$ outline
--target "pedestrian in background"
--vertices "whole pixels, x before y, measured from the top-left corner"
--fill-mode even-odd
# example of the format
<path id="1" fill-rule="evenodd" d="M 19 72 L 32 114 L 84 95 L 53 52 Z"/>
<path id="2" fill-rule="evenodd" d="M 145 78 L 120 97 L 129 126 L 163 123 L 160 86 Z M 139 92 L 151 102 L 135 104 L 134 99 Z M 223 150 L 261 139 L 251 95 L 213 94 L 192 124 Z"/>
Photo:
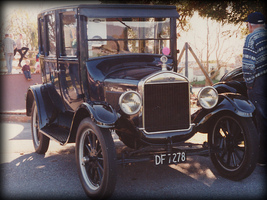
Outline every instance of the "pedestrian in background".
<path id="1" fill-rule="evenodd" d="M 243 52 L 242 67 L 244 79 L 246 83 L 247 87 L 248 96 L 252 103 L 255 105 L 256 109 L 255 116 L 256 120 L 256 124 L 260 138 L 260 146 L 259 163 L 266 164 L 267 160 L 267 150 L 266 146 L 267 140 L 267 95 L 267 37 L 267 31 L 265 28 L 265 17 L 259 12 L 255 12 L 248 15 L 246 22 L 250 33 L 246 38 L 245 43 L 243 48 Z"/>
<path id="2" fill-rule="evenodd" d="M 40 73 L 40 64 L 39 59 L 40 55 L 39 52 L 36 56 L 36 60 L 35 69 L 35 73 Z"/>
<path id="3" fill-rule="evenodd" d="M 19 51 L 20 56 L 21 56 L 19 60 L 18 66 L 21 67 L 21 63 L 26 54 L 29 49 L 30 48 L 24 47 L 22 46 L 24 46 L 23 43 L 23 35 L 21 34 L 19 34 L 19 38 L 16 40 L 16 44 L 17 46 L 15 50 L 14 51 L 14 57 L 17 51 L 18 53 Z"/>
<path id="4" fill-rule="evenodd" d="M 27 63 L 22 67 L 22 70 L 26 79 L 29 80 L 31 80 L 30 63 L 30 61 L 28 60 L 24 61 Z"/>
<path id="5" fill-rule="evenodd" d="M 3 40 L 2 47 L 4 50 L 4 52 L 6 63 L 7 68 L 9 75 L 12 71 L 12 67 L 14 55 L 14 50 L 16 46 L 16 44 L 14 40 L 9 37 L 9 34 L 5 34 L 5 39 Z"/>

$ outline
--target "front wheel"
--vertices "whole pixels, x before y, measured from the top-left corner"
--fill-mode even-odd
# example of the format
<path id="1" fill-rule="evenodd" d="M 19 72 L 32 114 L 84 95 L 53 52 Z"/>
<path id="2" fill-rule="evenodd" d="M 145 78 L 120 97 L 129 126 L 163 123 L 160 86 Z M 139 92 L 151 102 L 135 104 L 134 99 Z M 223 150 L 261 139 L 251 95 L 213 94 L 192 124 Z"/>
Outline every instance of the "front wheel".
<path id="1" fill-rule="evenodd" d="M 115 147 L 112 136 L 109 130 L 100 128 L 89 118 L 85 118 L 80 124 L 77 132 L 76 141 L 76 147 L 75 151 L 76 157 L 76 161 L 78 169 L 79 177 L 82 184 L 83 188 L 86 193 L 90 198 L 101 199 L 107 198 L 112 195 L 115 188 L 116 178 L 116 156 Z"/>
<path id="2" fill-rule="evenodd" d="M 211 159 L 215 167 L 219 172 L 223 176 L 229 179 L 234 180 L 240 180 L 245 178 L 252 173 L 256 166 L 258 155 L 259 140 L 256 128 L 251 118 L 242 118 L 238 116 L 224 115 L 217 118 L 213 127 L 209 134 L 209 141 L 211 149 L 211 154 L 210 152 Z"/>

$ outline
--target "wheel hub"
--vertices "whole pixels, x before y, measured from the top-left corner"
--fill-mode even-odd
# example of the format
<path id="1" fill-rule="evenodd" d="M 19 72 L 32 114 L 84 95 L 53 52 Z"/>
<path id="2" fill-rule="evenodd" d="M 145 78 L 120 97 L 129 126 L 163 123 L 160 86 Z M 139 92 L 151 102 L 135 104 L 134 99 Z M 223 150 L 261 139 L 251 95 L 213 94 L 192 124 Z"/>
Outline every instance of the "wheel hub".
<path id="1" fill-rule="evenodd" d="M 97 156 L 97 152 L 95 148 L 92 148 L 90 153 L 90 157 L 93 158 L 95 158 Z"/>
<path id="2" fill-rule="evenodd" d="M 233 151 L 235 146 L 235 144 L 232 136 L 228 136 L 226 139 L 226 146 L 229 151 Z"/>

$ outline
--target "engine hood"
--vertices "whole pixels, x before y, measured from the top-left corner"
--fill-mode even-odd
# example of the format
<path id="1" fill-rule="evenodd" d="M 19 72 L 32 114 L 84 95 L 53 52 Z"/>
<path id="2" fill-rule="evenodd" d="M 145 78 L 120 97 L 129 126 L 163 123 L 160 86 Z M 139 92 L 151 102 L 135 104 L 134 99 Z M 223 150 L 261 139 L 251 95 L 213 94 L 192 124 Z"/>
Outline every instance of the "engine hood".
<path id="1" fill-rule="evenodd" d="M 86 65 L 88 73 L 88 78 L 89 84 L 88 86 L 90 94 L 92 100 L 106 100 L 109 102 L 114 101 L 114 104 L 117 103 L 117 98 L 121 93 L 130 90 L 128 89 L 137 91 L 139 83 L 151 75 L 159 73 L 162 71 L 161 63 L 160 59 L 161 55 L 149 54 L 128 54 L 126 55 L 120 55 L 103 57 L 99 58 L 91 59 L 87 61 Z M 169 57 L 168 64 L 172 63 L 173 61 L 171 57 Z M 98 97 L 101 96 L 101 98 Z"/>
<path id="2" fill-rule="evenodd" d="M 103 82 L 107 80 L 118 79 L 129 80 L 133 81 L 136 80 L 140 80 L 148 75 L 158 71 L 162 70 L 161 65 L 160 59 L 161 55 L 147 54 L 128 54 L 126 55 L 109 56 L 100 58 L 92 59 L 87 62 L 87 69 L 90 75 L 93 79 L 98 81 Z M 172 63 L 173 59 L 169 58 L 168 63 Z"/>
<path id="3" fill-rule="evenodd" d="M 131 80 L 140 80 L 148 75 L 161 70 L 161 68 L 155 66 L 137 65 L 131 65 L 133 66 L 128 66 L 121 69 L 115 70 L 117 71 L 112 72 L 105 77 L 105 80 L 110 79 L 121 79 L 126 80 L 124 79 Z"/>
<path id="4" fill-rule="evenodd" d="M 129 89 L 133 90 L 137 90 L 139 82 L 146 77 L 156 72 L 161 71 L 161 69 L 157 67 L 153 66 L 135 65 L 131 66 L 129 66 L 112 72 L 106 76 L 104 80 L 104 84 L 106 88 L 106 91 L 110 91 L 123 92 L 128 90 Z"/>

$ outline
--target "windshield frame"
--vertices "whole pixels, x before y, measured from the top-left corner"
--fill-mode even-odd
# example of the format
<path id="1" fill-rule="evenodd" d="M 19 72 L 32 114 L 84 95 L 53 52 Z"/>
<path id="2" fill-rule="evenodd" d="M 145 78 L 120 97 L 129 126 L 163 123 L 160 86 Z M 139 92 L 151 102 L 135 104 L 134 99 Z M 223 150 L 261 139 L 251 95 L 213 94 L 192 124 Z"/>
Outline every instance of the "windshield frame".
<path id="1" fill-rule="evenodd" d="M 88 44 L 88 59 L 111 55 L 134 54 L 138 53 L 145 54 L 162 54 L 161 50 L 164 46 L 170 48 L 171 44 L 171 18 L 155 18 L 151 17 L 143 18 L 90 18 L 86 18 L 87 29 L 86 40 Z M 112 41 L 117 44 L 113 44 L 113 48 L 111 53 L 104 53 L 101 55 L 94 52 L 98 47 L 100 52 L 104 52 L 100 49 L 107 45 L 107 41 Z M 128 44 L 132 41 L 135 41 L 135 44 Z"/>

